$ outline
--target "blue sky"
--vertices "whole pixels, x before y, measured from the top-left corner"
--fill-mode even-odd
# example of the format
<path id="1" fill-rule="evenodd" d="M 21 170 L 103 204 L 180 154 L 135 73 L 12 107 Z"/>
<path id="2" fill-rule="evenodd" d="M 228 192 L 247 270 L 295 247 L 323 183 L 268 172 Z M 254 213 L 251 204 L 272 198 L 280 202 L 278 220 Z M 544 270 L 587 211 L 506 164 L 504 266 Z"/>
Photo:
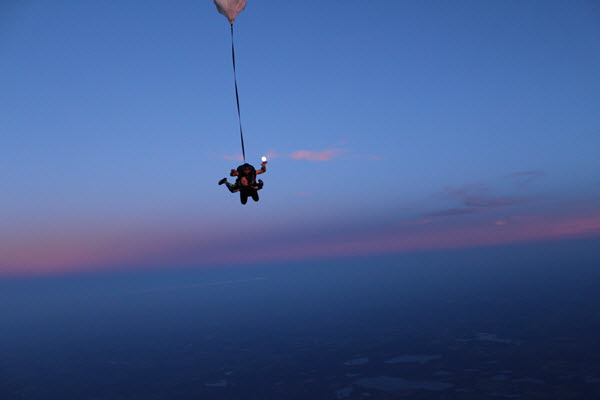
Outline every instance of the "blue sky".
<path id="1" fill-rule="evenodd" d="M 216 182 L 238 165 L 241 152 L 231 62 L 229 24 L 210 1 L 144 2 L 4 1 L 0 7 L 0 109 L 0 158 L 2 195 L 0 237 L 0 276 L 128 266 L 205 265 L 209 264 L 408 251 L 600 235 L 600 7 L 592 2 L 344 2 L 250 2 L 235 22 L 236 59 L 247 159 L 258 166 L 261 155 L 270 156 L 260 202 L 245 205 Z"/>

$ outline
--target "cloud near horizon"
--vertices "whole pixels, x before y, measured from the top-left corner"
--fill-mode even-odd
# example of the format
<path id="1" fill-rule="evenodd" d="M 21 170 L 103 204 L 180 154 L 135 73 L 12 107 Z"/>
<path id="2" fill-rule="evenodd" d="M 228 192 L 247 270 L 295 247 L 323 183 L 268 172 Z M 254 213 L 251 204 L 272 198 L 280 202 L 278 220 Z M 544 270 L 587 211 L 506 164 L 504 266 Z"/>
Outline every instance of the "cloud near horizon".
<path id="1" fill-rule="evenodd" d="M 243 156 L 240 154 L 231 155 L 229 154 L 225 154 L 227 155 L 222 155 L 222 159 L 223 158 L 227 160 L 231 160 L 241 162 L 243 161 Z"/>
<path id="2" fill-rule="evenodd" d="M 539 179 L 545 175 L 544 171 L 538 170 L 530 170 L 526 171 L 518 171 L 510 174 L 505 177 L 511 179 L 512 179 L 517 186 L 525 186 Z"/>
<path id="3" fill-rule="evenodd" d="M 529 199 L 508 197 L 502 197 L 480 196 L 466 196 L 464 199 L 464 204 L 470 207 L 485 208 L 495 208 L 514 205 L 519 205 L 524 204 L 530 201 Z"/>
<path id="4" fill-rule="evenodd" d="M 330 161 L 338 157 L 345 152 L 345 150 L 339 149 L 330 149 L 326 150 L 320 151 L 315 151 L 301 150 L 294 152 L 290 155 L 291 159 L 295 160 L 318 161 Z"/>
<path id="5" fill-rule="evenodd" d="M 269 151 L 266 155 L 267 159 L 288 158 L 292 160 L 302 160 L 314 162 L 332 161 L 348 151 L 340 148 L 335 148 L 333 149 L 328 149 L 319 151 L 301 150 L 295 151 L 289 154 L 278 153 L 274 151 Z M 224 159 L 242 162 L 243 158 L 240 154 L 235 155 L 226 154 L 221 156 Z"/>
<path id="6" fill-rule="evenodd" d="M 369 255 L 485 246 L 590 237 L 600 237 L 600 209 L 596 208 L 583 213 L 576 212 L 558 215 L 552 212 L 525 214 L 499 219 L 483 211 L 480 218 L 457 221 L 441 219 L 419 219 L 403 221 L 385 219 L 375 224 L 365 225 L 358 220 L 330 230 L 331 221 L 291 227 L 262 226 L 259 230 L 260 242 L 239 240 L 244 234 L 239 227 L 223 228 L 219 231 L 205 228 L 173 227 L 167 232 L 162 226 L 117 234 L 110 232 L 89 234 L 84 237 L 71 235 L 59 239 L 50 237 L 32 239 L 9 245 L 0 243 L 0 278 L 29 275 L 46 275 L 97 270 L 163 268 L 176 266 L 193 267 L 244 264 L 260 262 L 282 262 L 309 259 L 344 257 L 355 255 Z M 237 251 L 231 252 L 232 242 L 238 243 Z"/>
<path id="7" fill-rule="evenodd" d="M 426 217 L 439 217 L 454 216 L 463 215 L 478 214 L 485 213 L 487 210 L 479 208 L 448 208 L 450 209 L 445 209 L 431 212 L 422 214 Z"/>
<path id="8" fill-rule="evenodd" d="M 463 206 L 438 210 L 423 214 L 424 216 L 439 217 L 474 214 L 480 214 L 495 209 L 503 207 L 526 204 L 531 202 L 533 198 L 523 197 L 499 196 L 491 194 L 491 190 L 487 185 L 481 184 L 472 184 L 455 188 L 448 186 L 443 188 L 443 191 L 433 196 L 443 200 L 457 201 Z"/>

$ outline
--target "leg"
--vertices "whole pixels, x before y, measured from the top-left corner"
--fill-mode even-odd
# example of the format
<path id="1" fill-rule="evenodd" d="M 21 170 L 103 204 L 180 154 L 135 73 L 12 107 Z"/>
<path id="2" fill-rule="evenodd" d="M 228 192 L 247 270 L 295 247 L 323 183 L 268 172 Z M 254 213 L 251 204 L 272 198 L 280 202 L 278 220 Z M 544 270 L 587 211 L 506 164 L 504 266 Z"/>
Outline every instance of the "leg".
<path id="1" fill-rule="evenodd" d="M 248 197 L 248 193 L 245 191 L 240 191 L 240 199 L 241 203 L 245 205 L 247 203 Z"/>
<path id="2" fill-rule="evenodd" d="M 254 190 L 251 192 L 251 196 L 254 201 L 257 202 L 259 201 L 259 196 L 256 190 Z"/>
<path id="3" fill-rule="evenodd" d="M 233 193 L 237 191 L 238 187 L 237 188 L 237 184 L 232 184 L 226 181 L 225 183 L 229 191 Z"/>

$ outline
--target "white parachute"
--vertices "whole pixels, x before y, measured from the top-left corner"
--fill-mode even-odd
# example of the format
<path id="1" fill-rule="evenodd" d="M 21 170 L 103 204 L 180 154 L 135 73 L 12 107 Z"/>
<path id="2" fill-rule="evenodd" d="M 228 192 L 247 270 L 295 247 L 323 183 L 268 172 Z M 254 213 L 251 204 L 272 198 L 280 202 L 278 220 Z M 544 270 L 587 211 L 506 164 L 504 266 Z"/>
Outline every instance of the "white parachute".
<path id="1" fill-rule="evenodd" d="M 229 20 L 231 25 L 233 25 L 233 22 L 240 12 L 244 10 L 247 2 L 247 0 L 213 0 L 219 12 L 223 15 Z"/>
<path id="2" fill-rule="evenodd" d="M 230 21 L 232 44 L 232 58 L 234 77 L 235 90 L 237 107 L 242 151 L 242 156 L 245 163 L 245 151 L 242 127 L 239 98 L 236 74 L 234 43 L 233 39 L 234 31 L 234 27 L 233 22 L 240 12 L 244 10 L 247 0 L 214 0 L 217 10 L 226 17 Z"/>

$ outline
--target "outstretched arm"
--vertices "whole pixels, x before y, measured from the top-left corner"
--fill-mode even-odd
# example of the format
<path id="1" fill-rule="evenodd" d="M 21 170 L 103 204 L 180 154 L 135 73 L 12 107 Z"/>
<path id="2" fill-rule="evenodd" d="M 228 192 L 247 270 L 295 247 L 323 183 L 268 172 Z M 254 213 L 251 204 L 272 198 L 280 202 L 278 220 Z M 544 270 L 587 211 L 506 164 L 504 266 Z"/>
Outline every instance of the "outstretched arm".
<path id="1" fill-rule="evenodd" d="M 266 172 L 266 167 L 267 161 L 265 161 L 261 163 L 261 169 L 257 170 L 256 173 L 257 175 Z"/>

